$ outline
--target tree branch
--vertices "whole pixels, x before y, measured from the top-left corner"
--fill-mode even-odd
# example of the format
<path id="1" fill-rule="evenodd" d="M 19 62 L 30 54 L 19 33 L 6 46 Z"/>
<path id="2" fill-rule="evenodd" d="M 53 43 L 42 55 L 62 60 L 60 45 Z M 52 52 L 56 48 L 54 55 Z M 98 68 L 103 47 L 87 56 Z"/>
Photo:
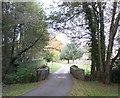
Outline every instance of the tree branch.
<path id="1" fill-rule="evenodd" d="M 31 45 L 22 50 L 15 56 L 11 59 L 10 64 L 10 65 L 14 63 L 17 59 L 18 57 L 31 48 L 40 40 L 40 36 L 38 39 L 34 41 Z"/>
<path id="2" fill-rule="evenodd" d="M 117 54 L 116 55 L 112 60 L 111 64 L 113 67 L 113 64 L 118 57 L 120 57 L 120 49 L 119 47 Z"/>

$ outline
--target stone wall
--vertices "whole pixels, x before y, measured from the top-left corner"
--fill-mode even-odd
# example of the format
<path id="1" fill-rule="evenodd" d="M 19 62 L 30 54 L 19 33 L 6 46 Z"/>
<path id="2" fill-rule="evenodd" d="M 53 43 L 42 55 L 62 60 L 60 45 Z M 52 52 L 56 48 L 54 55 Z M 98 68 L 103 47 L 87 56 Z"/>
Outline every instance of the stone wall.
<path id="1" fill-rule="evenodd" d="M 70 72 L 73 76 L 74 77 L 77 79 L 82 80 L 84 80 L 84 70 L 79 68 L 75 65 L 72 65 L 70 68 Z"/>
<path id="2" fill-rule="evenodd" d="M 47 66 L 43 66 L 36 69 L 37 78 L 37 81 L 44 80 L 48 77 L 49 73 L 49 67 Z"/>

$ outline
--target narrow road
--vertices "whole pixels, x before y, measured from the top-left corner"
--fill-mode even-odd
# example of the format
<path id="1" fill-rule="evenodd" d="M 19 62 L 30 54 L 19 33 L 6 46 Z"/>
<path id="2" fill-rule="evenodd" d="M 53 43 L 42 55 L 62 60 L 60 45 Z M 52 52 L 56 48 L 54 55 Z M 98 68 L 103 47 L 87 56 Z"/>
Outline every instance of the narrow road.
<path id="1" fill-rule="evenodd" d="M 66 65 L 58 63 L 56 64 L 58 64 L 62 67 L 61 68 L 52 74 L 51 74 L 50 78 L 46 83 L 39 87 L 29 92 L 22 95 L 20 96 L 68 96 L 71 90 L 72 86 L 72 81 L 69 73 L 70 67 Z"/>

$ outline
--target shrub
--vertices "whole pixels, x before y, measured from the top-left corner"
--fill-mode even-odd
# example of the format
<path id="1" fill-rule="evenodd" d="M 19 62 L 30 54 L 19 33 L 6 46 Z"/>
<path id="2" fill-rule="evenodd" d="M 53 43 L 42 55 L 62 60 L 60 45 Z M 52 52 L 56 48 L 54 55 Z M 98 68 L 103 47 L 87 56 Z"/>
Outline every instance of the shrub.
<path id="1" fill-rule="evenodd" d="M 86 74 L 85 76 L 85 80 L 88 81 L 95 81 L 97 79 L 95 77 L 89 74 Z"/>
<path id="2" fill-rule="evenodd" d="M 59 60 L 60 60 L 60 56 L 58 55 L 53 55 L 53 62 L 55 62 Z"/>
<path id="3" fill-rule="evenodd" d="M 16 74 L 18 77 L 18 82 L 32 82 L 32 78 L 36 77 L 36 73 L 33 69 L 33 66 L 25 66 L 27 67 L 22 66 L 21 68 L 18 68 L 18 70 Z"/>
<path id="4" fill-rule="evenodd" d="M 30 62 L 19 64 L 19 66 L 17 68 L 16 73 L 14 72 L 6 75 L 6 76 L 3 82 L 5 84 L 9 84 L 22 83 L 29 82 L 33 82 L 37 81 L 36 71 L 34 69 L 46 64 L 43 63 L 46 63 L 42 60 L 40 61 L 36 61 Z"/>
<path id="5" fill-rule="evenodd" d="M 47 52 L 44 58 L 47 62 L 49 62 L 53 61 L 53 53 Z"/>
<path id="6" fill-rule="evenodd" d="M 7 74 L 3 82 L 5 83 L 3 84 L 13 84 L 17 83 L 16 78 L 17 77 L 15 73 L 10 73 L 12 74 Z"/>
<path id="7" fill-rule="evenodd" d="M 91 72 L 87 69 L 86 68 L 85 73 L 86 75 L 90 75 Z"/>
<path id="8" fill-rule="evenodd" d="M 120 73 L 120 67 L 116 67 L 112 69 L 111 74 L 111 81 L 114 83 L 120 83 L 120 75 L 119 77 Z"/>

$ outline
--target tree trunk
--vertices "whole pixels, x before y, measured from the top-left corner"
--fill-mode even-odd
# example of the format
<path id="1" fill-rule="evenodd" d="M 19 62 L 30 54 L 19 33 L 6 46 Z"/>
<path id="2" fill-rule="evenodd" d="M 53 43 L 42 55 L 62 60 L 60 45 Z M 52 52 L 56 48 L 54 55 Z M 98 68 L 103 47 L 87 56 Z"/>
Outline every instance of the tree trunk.
<path id="1" fill-rule="evenodd" d="M 99 1 L 98 5 L 99 9 L 99 12 L 100 13 L 96 14 L 97 7 L 96 9 L 93 5 L 94 8 L 93 13 L 94 13 L 94 17 L 96 25 L 96 29 L 98 41 L 98 59 L 99 65 L 97 69 L 98 73 L 97 71 L 97 78 L 101 80 L 102 79 L 103 67 L 102 56 L 101 52 L 102 54 L 101 45 L 101 36 L 100 32 L 101 34 L 100 30 L 101 28 L 100 23 L 103 22 L 102 17 L 103 19 L 102 13 L 103 13 L 101 9 L 101 4 Z M 100 17 L 98 17 L 99 14 Z M 103 28 L 102 27 L 102 29 L 103 29 Z M 104 32 L 103 31 L 103 33 L 104 33 Z"/>
<path id="2" fill-rule="evenodd" d="M 91 68 L 91 75 L 96 77 L 95 68 L 95 66 L 92 61 Z"/>
<path id="3" fill-rule="evenodd" d="M 99 4 L 99 10 L 100 16 L 99 14 L 100 18 L 100 44 L 101 48 L 100 46 L 101 50 L 100 53 L 101 51 L 101 60 L 102 64 L 100 68 L 100 73 L 101 71 L 100 75 L 101 73 L 101 79 L 104 80 L 104 76 L 105 64 L 105 41 L 104 28 L 104 16 L 103 7 L 101 3 L 102 2 L 97 3 Z"/>
<path id="4" fill-rule="evenodd" d="M 97 23 L 95 17 L 96 17 L 94 12 L 91 8 L 87 7 L 89 6 L 89 3 L 85 2 L 84 1 L 83 6 L 84 12 L 86 13 L 85 16 L 86 16 L 86 20 L 90 21 L 88 23 L 90 32 L 92 33 L 90 33 L 91 39 L 91 59 L 92 57 L 91 62 L 92 60 L 91 67 L 91 75 L 95 76 L 93 75 L 97 74 L 95 72 L 95 67 L 99 66 L 98 65 L 98 51 L 95 50 L 98 50 L 98 46 L 97 42 L 98 40 L 96 38 L 96 25 Z"/>
<path id="5" fill-rule="evenodd" d="M 100 35 L 99 30 L 98 32 L 98 47 L 99 59 L 99 64 L 98 73 L 98 77 L 96 78 L 101 79 L 102 77 L 102 73 L 103 69 L 102 58 L 101 52 L 101 48 Z"/>
<path id="6" fill-rule="evenodd" d="M 110 84 L 110 74 L 111 66 L 110 68 L 111 63 L 111 59 L 109 58 L 111 58 L 112 50 L 114 42 L 114 38 L 117 32 L 117 30 L 120 18 L 120 13 L 118 14 L 116 20 L 115 18 L 117 3 L 118 2 L 114 2 L 113 8 L 113 12 L 111 24 L 110 30 L 109 41 L 107 51 L 106 63 L 105 72 L 105 76 L 106 76 L 104 81 L 106 85 L 107 84 Z"/>
<path id="7" fill-rule="evenodd" d="M 68 62 L 69 65 L 69 59 L 67 60 Z"/>
<path id="8" fill-rule="evenodd" d="M 29 46 L 22 50 L 15 56 L 11 58 L 9 65 L 5 74 L 3 77 L 3 81 L 5 77 L 5 76 L 10 70 L 13 66 L 11 65 L 14 65 L 15 61 L 25 52 L 27 51 L 35 45 L 40 39 L 39 37 L 36 41 L 35 41 Z"/>
<path id="9" fill-rule="evenodd" d="M 74 60 L 73 58 L 73 62 L 74 64 Z"/>
<path id="10" fill-rule="evenodd" d="M 111 65 L 111 69 L 115 61 L 119 56 L 120 58 L 120 49 L 119 47 L 117 54 L 116 55 L 112 60 Z"/>

